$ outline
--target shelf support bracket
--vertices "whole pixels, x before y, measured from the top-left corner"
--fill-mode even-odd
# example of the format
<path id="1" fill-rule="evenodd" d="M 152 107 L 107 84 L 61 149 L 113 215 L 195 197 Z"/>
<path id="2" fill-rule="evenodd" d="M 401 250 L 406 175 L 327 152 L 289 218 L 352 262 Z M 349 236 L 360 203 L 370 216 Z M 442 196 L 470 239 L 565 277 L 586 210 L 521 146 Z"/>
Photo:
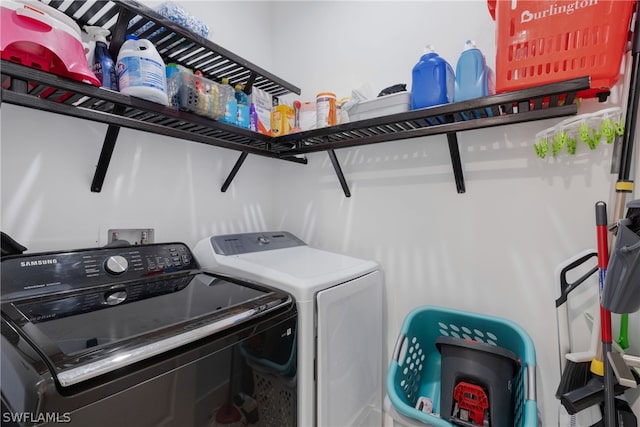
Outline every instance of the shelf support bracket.
<path id="1" fill-rule="evenodd" d="M 456 187 L 458 193 L 461 194 L 466 192 L 464 179 L 460 156 L 459 146 L 456 132 L 447 132 L 446 135 L 448 143 Z M 445 123 L 454 123 L 455 119 L 453 115 L 450 114 L 445 116 Z"/>
<path id="2" fill-rule="evenodd" d="M 105 137 L 102 148 L 91 185 L 91 191 L 97 193 L 101 192 L 106 175 L 119 133 L 121 127 L 114 125 L 109 125 Z M 114 107 L 113 112 L 115 114 L 121 115 L 124 111 L 125 107 L 119 105 Z"/>
<path id="3" fill-rule="evenodd" d="M 256 79 L 257 75 L 255 72 L 251 72 L 251 73 L 243 89 L 243 92 L 248 95 L 250 95 L 253 87 L 253 85 Z"/>
<path id="4" fill-rule="evenodd" d="M 104 181 L 120 130 L 120 127 L 115 125 L 109 125 L 105 137 L 93 180 L 91 186 L 91 191 L 97 193 L 101 192 Z M 110 46 L 110 53 L 114 59 L 125 40 L 127 27 L 130 20 L 134 15 L 134 13 L 124 8 L 120 8 L 118 18 L 112 34 Z M 117 105 L 112 110 L 113 114 L 122 115 L 126 109 L 122 106 Z"/>
<path id="5" fill-rule="evenodd" d="M 327 150 L 329 157 L 334 168 L 339 181 L 345 195 L 345 197 L 351 197 L 351 194 L 348 185 L 346 181 L 342 170 L 334 150 L 330 149 L 331 150 Z"/>
<path id="6" fill-rule="evenodd" d="M 230 173 L 224 182 L 221 188 L 221 192 L 226 192 L 231 183 L 248 155 L 248 153 L 244 152 L 243 151 L 233 167 Z"/>
<path id="7" fill-rule="evenodd" d="M 459 194 L 465 193 L 465 183 L 462 168 L 459 149 L 458 141 L 456 133 L 446 133 L 452 163 L 454 176 L 457 190 Z"/>

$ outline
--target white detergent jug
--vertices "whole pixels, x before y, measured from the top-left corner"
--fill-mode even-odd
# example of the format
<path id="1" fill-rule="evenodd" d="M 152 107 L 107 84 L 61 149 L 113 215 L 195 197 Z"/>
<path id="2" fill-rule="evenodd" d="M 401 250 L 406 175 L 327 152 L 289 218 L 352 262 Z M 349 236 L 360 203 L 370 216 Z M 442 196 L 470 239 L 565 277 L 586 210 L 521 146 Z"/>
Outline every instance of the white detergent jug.
<path id="1" fill-rule="evenodd" d="M 129 35 L 119 51 L 116 68 L 120 92 L 165 105 L 168 105 L 167 87 L 164 62 L 152 43 L 148 40 Z"/>

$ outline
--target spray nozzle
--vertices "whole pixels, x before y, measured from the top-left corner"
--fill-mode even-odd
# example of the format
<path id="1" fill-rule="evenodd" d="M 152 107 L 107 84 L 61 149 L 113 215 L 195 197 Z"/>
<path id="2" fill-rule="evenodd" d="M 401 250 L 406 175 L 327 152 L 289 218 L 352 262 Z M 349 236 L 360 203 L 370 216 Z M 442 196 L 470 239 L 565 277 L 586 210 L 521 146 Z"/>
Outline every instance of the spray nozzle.
<path id="1" fill-rule="evenodd" d="M 89 36 L 91 40 L 107 43 L 107 38 L 110 34 L 109 30 L 99 26 L 84 26 L 84 30 L 86 31 Z"/>

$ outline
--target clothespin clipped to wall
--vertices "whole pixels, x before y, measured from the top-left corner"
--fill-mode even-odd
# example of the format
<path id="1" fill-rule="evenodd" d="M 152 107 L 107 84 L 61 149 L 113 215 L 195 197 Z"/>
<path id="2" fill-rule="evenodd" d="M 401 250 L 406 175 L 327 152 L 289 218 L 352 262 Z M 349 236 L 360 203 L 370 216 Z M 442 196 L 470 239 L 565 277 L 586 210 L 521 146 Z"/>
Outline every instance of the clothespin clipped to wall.
<path id="1" fill-rule="evenodd" d="M 578 141 L 584 142 L 592 151 L 604 140 L 608 144 L 613 143 L 616 137 L 624 134 L 624 122 L 620 107 L 613 107 L 596 112 L 583 114 L 571 117 L 559 123 L 536 134 L 535 139 L 534 150 L 539 158 L 544 159 L 549 153 L 555 158 L 565 149 L 568 154 L 575 155 L 578 150 Z"/>

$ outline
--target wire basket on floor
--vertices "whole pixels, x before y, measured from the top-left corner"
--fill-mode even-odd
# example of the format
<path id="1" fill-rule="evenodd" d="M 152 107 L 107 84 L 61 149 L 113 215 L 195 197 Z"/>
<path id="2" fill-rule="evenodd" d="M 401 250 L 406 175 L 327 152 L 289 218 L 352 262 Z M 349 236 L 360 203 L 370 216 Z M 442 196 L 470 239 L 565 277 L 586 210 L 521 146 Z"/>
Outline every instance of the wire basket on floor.
<path id="1" fill-rule="evenodd" d="M 528 334 L 519 326 L 507 320 L 482 314 L 431 306 L 424 306 L 416 309 L 407 315 L 400 331 L 387 375 L 386 385 L 389 398 L 396 411 L 403 415 L 437 427 L 448 427 L 454 425 L 440 416 L 441 356 L 435 345 L 436 340 L 440 335 L 479 341 L 504 348 L 513 352 L 520 361 L 520 368 L 514 379 L 514 427 L 537 427 L 537 409 L 535 379 L 535 368 L 536 360 L 534 344 Z M 432 413 L 427 413 L 415 408 L 421 397 L 430 399 L 434 407 Z"/>

